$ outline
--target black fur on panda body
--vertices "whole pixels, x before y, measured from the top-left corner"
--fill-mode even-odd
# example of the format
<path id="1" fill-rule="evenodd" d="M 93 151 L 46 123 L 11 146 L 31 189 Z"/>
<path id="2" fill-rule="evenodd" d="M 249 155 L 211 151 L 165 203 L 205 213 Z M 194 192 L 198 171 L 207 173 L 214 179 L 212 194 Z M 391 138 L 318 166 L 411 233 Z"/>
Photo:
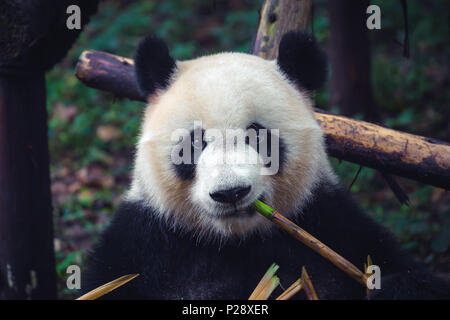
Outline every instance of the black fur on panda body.
<path id="1" fill-rule="evenodd" d="M 231 240 L 219 247 L 217 242 L 198 242 L 189 234 L 182 234 L 157 218 L 153 210 L 142 203 L 125 202 L 121 205 L 109 227 L 104 233 L 89 262 L 87 273 L 83 274 L 83 291 L 87 291 L 123 275 L 137 272 L 141 276 L 107 295 L 106 299 L 247 299 L 270 264 L 274 262 L 280 265 L 278 274 L 285 289 L 300 276 L 302 265 L 307 269 L 320 299 L 366 299 L 365 288 L 331 263 L 284 232 L 275 227 L 272 233 L 264 237 L 256 234 L 241 242 Z M 347 192 L 336 186 L 324 182 L 314 191 L 315 197 L 294 220 L 299 225 L 343 256 L 362 269 L 368 254 L 381 270 L 382 278 L 380 290 L 372 290 L 371 299 L 450 299 L 450 287 L 430 274 L 423 266 L 415 262 L 402 252 L 391 234 L 358 209 Z M 279 287 L 272 295 L 276 298 L 282 291 Z M 294 298 L 306 298 L 302 292 Z"/>

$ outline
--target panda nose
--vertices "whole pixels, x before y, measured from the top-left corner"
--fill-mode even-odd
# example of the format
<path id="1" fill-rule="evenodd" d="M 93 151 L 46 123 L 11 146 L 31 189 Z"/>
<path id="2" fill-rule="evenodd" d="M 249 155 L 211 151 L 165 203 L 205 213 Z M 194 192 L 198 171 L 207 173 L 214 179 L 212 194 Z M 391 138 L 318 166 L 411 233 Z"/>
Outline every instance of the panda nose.
<path id="1" fill-rule="evenodd" d="M 250 191 L 251 190 L 251 186 L 247 186 L 245 187 L 238 187 L 225 190 L 220 190 L 213 193 L 210 193 L 211 198 L 216 201 L 218 202 L 227 203 L 234 203 L 245 197 Z"/>

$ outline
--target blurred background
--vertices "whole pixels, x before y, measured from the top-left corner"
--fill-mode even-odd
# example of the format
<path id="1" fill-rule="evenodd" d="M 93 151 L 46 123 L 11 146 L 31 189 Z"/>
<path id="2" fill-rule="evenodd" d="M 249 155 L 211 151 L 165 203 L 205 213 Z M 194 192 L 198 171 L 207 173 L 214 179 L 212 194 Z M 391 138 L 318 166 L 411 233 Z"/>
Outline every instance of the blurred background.
<path id="1" fill-rule="evenodd" d="M 47 85 L 52 188 L 59 298 L 72 298 L 72 293 L 65 286 L 67 265 L 74 264 L 82 266 L 88 250 L 108 223 L 130 181 L 134 148 L 144 107 L 143 103 L 116 99 L 113 95 L 86 87 L 74 75 L 74 69 L 81 52 L 88 49 L 100 50 L 131 58 L 140 39 L 149 33 L 156 34 L 168 43 L 172 56 L 181 60 L 222 51 L 249 52 L 258 21 L 258 14 L 262 1 L 251 0 L 209 1 L 178 0 L 164 1 L 131 1 L 105 0 L 65 59 L 47 74 Z M 408 1 L 408 19 L 409 53 L 405 48 L 405 24 L 401 1 L 370 1 L 381 8 L 381 30 L 366 31 L 368 42 L 357 35 L 344 52 L 332 41 L 339 41 L 339 32 L 345 17 L 340 16 L 331 2 L 315 0 L 312 22 L 309 27 L 329 54 L 331 62 L 349 57 L 351 63 L 362 57 L 368 70 L 364 71 L 369 81 L 361 102 L 348 105 L 338 96 L 331 95 L 330 86 L 339 87 L 341 82 L 338 66 L 331 67 L 336 72 L 324 89 L 317 93 L 316 100 L 317 107 L 333 112 L 371 121 L 403 131 L 443 140 L 450 141 L 449 30 L 449 13 L 447 0 Z M 344 186 L 348 187 L 366 212 L 395 233 L 405 249 L 427 264 L 432 271 L 450 278 L 450 194 L 443 190 L 401 178 L 396 179 L 409 197 L 409 205 L 401 204 L 378 172 L 364 167 L 353 183 L 360 166 L 330 158 Z"/>

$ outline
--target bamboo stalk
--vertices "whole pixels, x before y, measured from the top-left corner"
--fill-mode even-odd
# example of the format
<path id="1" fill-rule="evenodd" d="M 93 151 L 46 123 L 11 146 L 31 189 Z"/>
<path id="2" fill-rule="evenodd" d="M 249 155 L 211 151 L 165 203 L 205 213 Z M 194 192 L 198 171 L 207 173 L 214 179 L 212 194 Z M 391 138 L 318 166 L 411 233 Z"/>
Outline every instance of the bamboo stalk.
<path id="1" fill-rule="evenodd" d="M 140 275 L 138 274 L 130 274 L 118 278 L 92 290 L 78 298 L 75 300 L 94 300 L 114 290 L 132 280 L 138 276 Z"/>
<path id="2" fill-rule="evenodd" d="M 304 290 L 309 301 L 310 300 L 319 300 L 319 299 L 313 286 L 305 267 L 302 267 L 302 275 L 301 277 L 303 285 Z"/>
<path id="3" fill-rule="evenodd" d="M 300 278 L 297 280 L 287 289 L 278 297 L 277 296 L 276 300 L 288 300 L 291 298 L 301 290 L 303 285 L 302 284 L 302 279 Z"/>
<path id="4" fill-rule="evenodd" d="M 303 243 L 327 259 L 354 279 L 365 286 L 367 285 L 367 276 L 354 265 L 320 241 L 272 208 L 257 199 L 254 204 L 257 211 L 265 217 L 282 228 Z"/>

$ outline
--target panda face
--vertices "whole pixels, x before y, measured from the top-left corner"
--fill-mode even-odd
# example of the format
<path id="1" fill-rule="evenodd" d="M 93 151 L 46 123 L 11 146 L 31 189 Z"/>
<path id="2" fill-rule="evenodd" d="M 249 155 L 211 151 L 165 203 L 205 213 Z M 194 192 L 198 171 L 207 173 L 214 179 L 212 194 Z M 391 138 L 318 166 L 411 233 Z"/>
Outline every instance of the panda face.
<path id="1" fill-rule="evenodd" d="M 267 61 L 255 56 L 236 53 L 223 53 L 182 62 L 178 62 L 167 87 L 150 95 L 137 148 L 133 184 L 128 196 L 132 200 L 145 200 L 155 209 L 161 217 L 179 226 L 192 230 L 200 236 L 210 235 L 226 237 L 233 236 L 245 236 L 255 231 L 266 231 L 271 224 L 252 209 L 252 203 L 257 199 L 262 199 L 287 215 L 300 208 L 308 198 L 315 183 L 319 181 L 321 175 L 331 172 L 326 157 L 322 133 L 313 115 L 311 104 L 306 92 L 301 93 L 280 69 L 276 61 Z"/>

